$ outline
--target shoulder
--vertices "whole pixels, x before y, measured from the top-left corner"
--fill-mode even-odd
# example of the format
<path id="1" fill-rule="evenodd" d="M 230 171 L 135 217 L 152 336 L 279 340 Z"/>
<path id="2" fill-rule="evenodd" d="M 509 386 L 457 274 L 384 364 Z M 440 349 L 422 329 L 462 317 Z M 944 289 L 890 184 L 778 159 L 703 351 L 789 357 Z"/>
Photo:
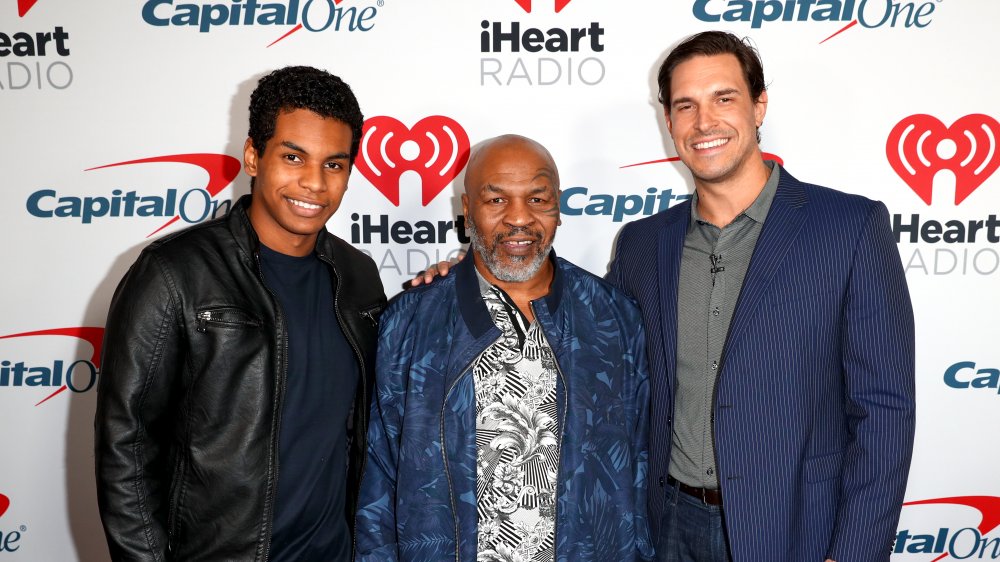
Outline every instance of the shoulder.
<path id="1" fill-rule="evenodd" d="M 669 224 L 672 224 L 679 220 L 686 220 L 690 215 L 690 198 L 664 210 L 650 216 L 627 223 L 622 229 L 621 236 L 623 239 L 627 234 L 634 236 L 645 236 L 654 235 Z"/>
<path id="2" fill-rule="evenodd" d="M 782 168 L 782 175 L 779 184 L 779 188 L 801 190 L 809 204 L 812 213 L 822 215 L 829 213 L 835 213 L 838 217 L 851 216 L 867 217 L 877 209 L 884 206 L 882 203 L 862 195 L 850 193 L 824 186 L 800 181 Z"/>
<path id="3" fill-rule="evenodd" d="M 213 255 L 235 251 L 236 247 L 225 218 L 223 217 L 191 226 L 158 239 L 147 246 L 141 254 L 148 259 L 155 259 L 165 263 L 188 264 L 193 260 Z"/>
<path id="4" fill-rule="evenodd" d="M 449 310 L 448 303 L 457 301 L 457 296 L 455 290 L 455 275 L 451 274 L 443 277 L 436 277 L 432 283 L 406 289 L 391 298 L 386 309 L 381 318 L 383 325 L 389 322 L 397 322 L 401 319 L 410 318 L 418 314 L 422 316 L 436 314 Z"/>
<path id="5" fill-rule="evenodd" d="M 613 308 L 621 313 L 638 318 L 639 310 L 633 299 L 622 290 L 598 276 L 591 273 L 560 257 L 557 261 L 564 277 L 564 291 L 563 298 L 571 298 L 582 302 L 588 306 L 596 305 Z"/>

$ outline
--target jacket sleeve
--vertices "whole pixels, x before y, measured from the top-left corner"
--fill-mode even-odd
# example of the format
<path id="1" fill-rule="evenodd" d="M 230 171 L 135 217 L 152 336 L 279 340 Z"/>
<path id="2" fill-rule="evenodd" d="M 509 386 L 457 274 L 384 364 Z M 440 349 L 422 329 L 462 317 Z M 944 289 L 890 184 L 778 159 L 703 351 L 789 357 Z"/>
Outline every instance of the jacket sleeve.
<path id="1" fill-rule="evenodd" d="M 622 228 L 616 241 L 614 254 L 607 273 L 604 277 L 605 281 L 622 290 L 627 292 L 624 283 L 624 277 L 622 259 L 622 244 L 628 244 L 627 240 L 630 224 L 626 224 Z"/>
<path id="2" fill-rule="evenodd" d="M 168 453 L 171 441 L 172 393 L 182 365 L 180 354 L 180 329 L 176 314 L 177 303 L 160 266 L 152 254 L 144 252 L 122 280 L 112 300 L 106 326 L 95 420 L 95 458 L 98 504 L 112 559 L 161 561 L 167 558 L 167 513 L 171 476 Z"/>
<path id="3" fill-rule="evenodd" d="M 841 357 L 845 388 L 845 402 L 850 438 L 844 453 L 840 496 L 835 529 L 827 557 L 839 562 L 863 562 L 888 561 L 904 496 L 913 446 L 915 418 L 915 350 L 913 313 L 904 273 L 891 230 L 886 206 L 876 203 L 857 243 L 843 312 Z"/>
<path id="4" fill-rule="evenodd" d="M 635 468 L 634 485 L 635 493 L 634 520 L 638 560 L 651 561 L 655 558 L 648 522 L 647 496 L 648 492 L 648 446 L 650 393 L 649 386 L 649 375 L 645 339 L 641 320 L 637 310 L 629 325 L 637 328 L 629 342 L 631 351 L 633 376 L 636 383 L 634 400 L 636 416 L 632 434 L 632 450 L 634 457 L 633 461 Z"/>
<path id="5" fill-rule="evenodd" d="M 389 562 L 399 560 L 396 530 L 396 487 L 402 423 L 405 406 L 405 392 L 412 353 L 412 339 L 409 328 L 413 309 L 400 306 L 405 302 L 413 302 L 412 294 L 404 294 L 382 316 L 377 353 L 375 388 L 371 406 L 367 455 L 361 486 L 356 523 L 356 562 Z"/>

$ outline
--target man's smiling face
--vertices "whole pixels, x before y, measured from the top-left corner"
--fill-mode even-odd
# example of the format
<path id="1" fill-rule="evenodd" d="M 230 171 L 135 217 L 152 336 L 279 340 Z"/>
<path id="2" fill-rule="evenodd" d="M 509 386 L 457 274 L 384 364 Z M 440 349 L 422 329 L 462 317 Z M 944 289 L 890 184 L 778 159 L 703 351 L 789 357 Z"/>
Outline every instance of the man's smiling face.
<path id="1" fill-rule="evenodd" d="M 244 150 L 245 171 L 255 179 L 249 213 L 251 222 L 262 243 L 273 250 L 289 255 L 306 255 L 313 250 L 318 233 L 338 208 L 345 193 L 350 172 L 350 156 L 352 132 L 349 126 L 335 118 L 325 118 L 305 108 L 278 112 L 273 136 L 268 140 L 263 153 L 258 153 L 248 138 Z"/>
<path id="2" fill-rule="evenodd" d="M 763 92 L 758 100 L 753 100 L 737 58 L 730 54 L 708 56 L 695 56 L 677 65 L 673 72 L 670 83 L 669 101 L 666 110 L 666 121 L 678 155 L 684 164 L 691 170 L 696 182 L 717 183 L 737 180 L 751 167 L 747 164 L 761 160 L 755 132 L 763 121 L 767 103 L 767 92 Z"/>

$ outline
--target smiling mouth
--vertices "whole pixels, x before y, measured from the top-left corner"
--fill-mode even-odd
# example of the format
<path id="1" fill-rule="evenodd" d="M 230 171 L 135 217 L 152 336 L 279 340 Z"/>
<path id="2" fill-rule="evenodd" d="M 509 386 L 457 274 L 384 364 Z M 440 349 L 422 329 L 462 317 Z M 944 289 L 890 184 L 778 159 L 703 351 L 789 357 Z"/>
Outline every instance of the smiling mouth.
<path id="1" fill-rule="evenodd" d="M 727 144 L 730 140 L 727 138 L 721 138 L 699 143 L 695 143 L 691 146 L 697 150 L 700 150 L 713 148 Z"/>
<path id="2" fill-rule="evenodd" d="M 296 206 L 308 210 L 318 210 L 322 208 L 321 205 L 309 203 L 287 197 L 284 197 L 287 201 Z"/>

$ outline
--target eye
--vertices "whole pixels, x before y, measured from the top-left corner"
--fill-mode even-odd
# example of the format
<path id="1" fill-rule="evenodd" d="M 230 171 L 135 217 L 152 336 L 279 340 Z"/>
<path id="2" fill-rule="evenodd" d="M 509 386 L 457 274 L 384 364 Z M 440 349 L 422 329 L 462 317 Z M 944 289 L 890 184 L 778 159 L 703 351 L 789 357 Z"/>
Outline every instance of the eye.
<path id="1" fill-rule="evenodd" d="M 327 162 L 325 165 L 326 169 L 339 170 L 344 168 L 344 166 L 341 162 L 337 161 L 332 161 L 334 162 Z"/>
<path id="2" fill-rule="evenodd" d="M 734 99 L 730 97 L 722 97 L 720 98 L 719 99 L 720 103 L 730 103 Z"/>
<path id="3" fill-rule="evenodd" d="M 283 157 L 286 161 L 293 162 L 300 162 L 302 161 L 299 155 L 290 153 L 288 154 L 283 155 Z"/>

